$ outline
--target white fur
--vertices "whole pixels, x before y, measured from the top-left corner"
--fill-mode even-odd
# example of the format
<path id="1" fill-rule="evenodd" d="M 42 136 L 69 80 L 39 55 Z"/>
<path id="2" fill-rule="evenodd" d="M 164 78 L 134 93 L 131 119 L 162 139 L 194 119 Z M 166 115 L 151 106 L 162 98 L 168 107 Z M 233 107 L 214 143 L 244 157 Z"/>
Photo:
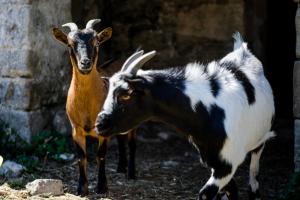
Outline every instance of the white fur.
<path id="1" fill-rule="evenodd" d="M 120 87 L 126 89 L 128 89 L 128 83 L 121 79 L 122 78 L 118 75 L 122 74 L 120 73 L 121 72 L 117 73 L 113 76 L 110 78 L 109 83 L 109 88 L 107 96 L 105 101 L 103 105 L 101 113 L 99 113 L 99 115 L 103 113 L 111 113 L 113 110 L 114 100 L 113 93 L 116 88 Z"/>
<path id="2" fill-rule="evenodd" d="M 191 63 L 186 66 L 185 71 L 185 85 L 184 94 L 189 97 L 191 106 L 194 111 L 197 103 L 202 102 L 210 112 L 211 106 L 215 104 L 224 110 L 225 116 L 224 127 L 227 134 L 227 138 L 219 154 L 220 157 L 232 165 L 232 172 L 228 175 L 220 179 L 216 179 L 212 176 L 205 185 L 216 184 L 221 189 L 230 181 L 237 168 L 243 161 L 247 153 L 266 142 L 270 138 L 274 135 L 270 130 L 272 118 L 274 114 L 274 102 L 271 88 L 263 73 L 263 68 L 261 62 L 247 49 L 247 44 L 243 42 L 240 35 L 236 33 L 235 37 L 234 51 L 230 53 L 218 62 L 211 62 L 207 67 L 207 72 L 204 72 L 204 66 L 198 63 Z M 247 77 L 255 89 L 255 102 L 249 106 L 248 98 L 243 86 L 227 68 L 218 65 L 224 62 L 234 62 L 237 66 Z M 104 111 L 112 111 L 112 95 L 114 88 L 119 86 L 126 87 L 119 74 L 115 74 L 110 80 L 110 87 L 108 95 L 103 107 Z M 260 155 L 254 156 L 251 165 L 251 174 L 250 183 L 253 189 L 258 189 L 258 182 L 253 177 L 258 171 L 258 163 Z M 216 76 L 220 86 L 219 94 L 215 97 L 212 93 L 209 78 L 211 75 Z M 168 71 L 157 71 L 146 70 L 148 71 L 138 70 L 137 75 L 142 76 L 151 82 L 151 74 L 156 73 L 168 73 Z"/>
<path id="3" fill-rule="evenodd" d="M 228 137 L 220 153 L 222 158 L 233 165 L 233 168 L 237 168 L 243 161 L 247 153 L 262 144 L 268 139 L 274 135 L 273 132 L 269 132 L 271 125 L 272 117 L 274 114 L 274 104 L 272 91 L 270 86 L 263 73 L 263 69 L 261 64 L 249 51 L 243 42 L 236 49 L 223 58 L 220 62 L 224 62 L 231 61 L 240 64 L 239 69 L 243 71 L 246 75 L 255 89 L 255 103 L 249 106 L 246 94 L 242 85 L 233 76 L 229 71 L 221 67 L 215 62 L 210 63 L 207 69 L 208 75 L 216 74 L 220 83 L 221 88 L 217 98 L 213 96 L 210 90 L 210 86 L 205 73 L 203 73 L 203 67 L 196 63 L 187 65 L 186 70 L 186 88 L 184 92 L 190 99 L 193 110 L 200 100 L 209 110 L 212 104 L 216 104 L 224 110 L 226 118 L 224 122 L 226 132 Z M 207 184 L 217 183 L 221 188 L 226 185 L 227 181 L 231 179 L 232 175 L 230 178 L 226 177 L 220 180 L 215 180 L 212 176 Z M 246 61 L 241 57 L 245 52 L 249 56 Z M 255 189 L 256 186 L 252 177 L 251 183 Z"/>

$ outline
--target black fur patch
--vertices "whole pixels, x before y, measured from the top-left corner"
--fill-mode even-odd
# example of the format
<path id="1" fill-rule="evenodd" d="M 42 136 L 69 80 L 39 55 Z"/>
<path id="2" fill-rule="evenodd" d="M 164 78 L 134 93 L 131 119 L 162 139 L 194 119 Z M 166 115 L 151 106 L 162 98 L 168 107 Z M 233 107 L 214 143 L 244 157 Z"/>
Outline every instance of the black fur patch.
<path id="1" fill-rule="evenodd" d="M 216 167 L 213 167 L 214 171 L 215 169 L 213 176 L 214 177 L 217 179 L 220 179 L 228 175 L 232 172 L 232 165 L 224 161 L 220 160 L 216 161 L 218 162 Z"/>
<path id="2" fill-rule="evenodd" d="M 248 78 L 245 73 L 240 70 L 236 65 L 236 63 L 227 61 L 228 62 L 223 62 L 219 63 L 221 67 L 225 68 L 233 74 L 236 79 L 240 82 L 244 89 L 247 96 L 249 106 L 255 102 L 255 89 Z"/>
<path id="3" fill-rule="evenodd" d="M 173 75 L 171 77 L 169 72 L 154 75 L 152 83 L 148 83 L 148 87 L 152 94 L 153 101 L 158 105 L 155 108 L 155 115 L 163 121 L 176 127 L 178 131 L 188 136 L 189 134 L 193 139 L 193 141 L 199 150 L 200 151 L 203 162 L 214 169 L 215 169 L 215 178 L 221 178 L 231 173 L 232 166 L 226 162 L 220 159 L 219 154 L 227 137 L 224 125 L 224 121 L 226 117 L 224 110 L 217 105 L 212 105 L 209 110 L 202 102 L 198 102 L 193 109 L 189 98 L 184 93 L 185 85 L 184 70 L 179 71 L 173 71 Z"/>
<path id="4" fill-rule="evenodd" d="M 211 106 L 209 114 L 206 110 L 203 104 L 199 102 L 196 106 L 196 111 L 199 117 L 202 116 L 207 116 L 207 119 L 201 119 L 206 126 L 207 127 L 200 132 L 203 134 L 203 139 L 198 136 L 194 136 L 199 138 L 197 143 L 200 150 L 202 159 L 206 164 L 214 169 L 214 177 L 218 179 L 223 177 L 231 173 L 232 169 L 232 165 L 221 159 L 220 160 L 219 154 L 227 137 L 224 125 L 224 121 L 226 117 L 224 110 L 215 104 Z M 207 114 L 204 113 L 207 112 Z"/>
<path id="5" fill-rule="evenodd" d="M 79 159 L 78 163 L 79 165 L 79 177 L 78 184 L 77 193 L 81 195 L 86 195 L 88 193 L 87 182 L 87 178 L 84 163 L 84 159 L 86 159 L 86 156 L 84 151 L 75 141 L 77 151 L 77 155 Z"/>
<path id="6" fill-rule="evenodd" d="M 215 185 L 207 185 L 203 188 L 202 188 L 199 194 L 199 198 L 197 199 L 202 200 L 213 200 L 213 199 L 217 194 L 219 190 L 219 187 Z"/>
<path id="7" fill-rule="evenodd" d="M 136 142 L 134 137 L 130 138 L 128 142 L 129 152 L 128 170 L 128 179 L 135 179 L 136 177 L 135 160 L 136 146 Z"/>
<path id="8" fill-rule="evenodd" d="M 210 110 L 210 119 L 214 132 L 218 133 L 218 135 L 224 139 L 225 139 L 227 135 L 225 130 L 224 123 L 225 118 L 225 114 L 224 110 L 217 105 L 216 104 L 212 104 Z"/>
<path id="9" fill-rule="evenodd" d="M 167 103 L 171 101 L 174 102 L 178 100 L 173 98 L 179 97 L 179 96 L 185 88 L 185 78 L 184 76 L 185 72 L 184 68 L 172 68 L 167 71 L 167 74 L 163 73 L 159 73 L 153 74 L 153 81 L 152 83 L 148 83 L 148 87 L 154 92 L 153 94 L 154 98 L 159 98 L 160 101 Z M 186 102 L 181 102 L 184 103 Z"/>
<path id="10" fill-rule="evenodd" d="M 126 148 L 125 144 L 127 140 L 127 135 L 117 135 L 116 137 L 118 142 L 118 146 L 119 158 L 117 172 L 120 173 L 124 173 L 126 172 L 127 164 L 127 155 Z"/>
<path id="11" fill-rule="evenodd" d="M 168 70 L 167 74 L 162 74 L 160 73 L 154 74 L 154 79 L 156 83 L 154 84 L 158 84 L 161 82 L 167 83 L 169 86 L 169 84 L 176 88 L 181 89 L 179 90 L 184 90 L 185 88 L 184 82 L 185 80 L 185 68 L 181 68 L 177 67 L 176 68 L 172 68 Z"/>
<path id="12" fill-rule="evenodd" d="M 227 193 L 228 196 L 230 200 L 233 200 L 238 199 L 238 190 L 235 180 L 232 178 L 229 182 L 222 190 Z"/>
<path id="13" fill-rule="evenodd" d="M 218 97 L 216 96 L 218 95 L 221 88 L 220 87 L 219 81 L 218 80 L 215 74 L 211 76 L 210 75 L 209 79 L 211 90 L 214 97 Z"/>

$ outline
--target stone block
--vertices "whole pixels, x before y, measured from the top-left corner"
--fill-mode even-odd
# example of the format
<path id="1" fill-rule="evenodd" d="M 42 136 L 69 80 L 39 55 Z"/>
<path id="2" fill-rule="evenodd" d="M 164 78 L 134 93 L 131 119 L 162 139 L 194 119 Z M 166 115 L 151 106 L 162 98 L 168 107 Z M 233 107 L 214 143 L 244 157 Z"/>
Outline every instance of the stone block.
<path id="1" fill-rule="evenodd" d="M 52 123 L 53 119 L 49 119 L 53 116 L 49 110 L 53 107 L 65 104 L 65 99 L 71 75 L 71 69 L 65 47 L 53 39 L 51 28 L 71 21 L 71 0 L 0 0 L 0 66 L 0 117 L 19 133 L 24 138 L 29 141 L 32 134 L 36 134 L 46 127 L 47 125 Z M 48 111 L 43 110 L 47 107 Z"/>
<path id="2" fill-rule="evenodd" d="M 232 35 L 235 31 L 244 32 L 244 6 L 242 1 L 239 3 L 222 5 L 218 4 L 203 4 L 188 10 L 182 10 L 177 13 L 177 28 L 176 32 L 178 37 L 182 36 L 194 36 L 200 38 L 204 38 L 216 40 L 228 40 Z M 226 29 L 222 25 L 226 24 Z"/>
<path id="3" fill-rule="evenodd" d="M 62 24 L 71 21 L 71 7 L 70 0 L 50 0 L 52 1 L 44 0 L 40 0 L 38 1 L 33 1 L 32 4 L 31 19 L 29 24 L 30 30 L 33 30 L 29 36 L 30 45 L 33 52 L 28 59 L 28 67 L 32 73 L 34 81 L 34 96 L 38 96 L 42 106 L 46 106 L 60 104 L 64 104 L 65 99 L 71 76 L 71 66 L 67 52 L 67 47 L 57 41 L 53 38 L 51 29 L 55 26 L 61 27 Z"/>
<path id="4" fill-rule="evenodd" d="M 32 0 L 0 0 L 0 4 L 2 5 L 3 4 L 10 4 L 8 5 L 15 4 L 31 4 Z"/>
<path id="5" fill-rule="evenodd" d="M 300 9 L 298 8 L 296 12 L 295 22 L 296 32 L 296 57 L 299 58 L 300 58 Z"/>
<path id="6" fill-rule="evenodd" d="M 26 187 L 27 191 L 32 195 L 46 194 L 55 196 L 64 194 L 63 188 L 63 184 L 61 180 L 53 179 L 37 179 L 27 184 Z"/>
<path id="7" fill-rule="evenodd" d="M 0 168 L 0 175 L 4 176 L 8 178 L 15 178 L 19 177 L 24 170 L 25 170 L 25 167 L 20 164 L 17 163 L 13 161 L 7 160 L 6 160 Z"/>
<path id="8" fill-rule="evenodd" d="M 14 79 L 8 78 L 0 78 L 0 105 L 11 109 L 22 110 L 27 110 L 40 107 L 39 103 L 37 100 L 33 100 L 32 93 L 31 91 L 33 90 L 32 85 L 32 79 L 26 79 L 18 78 Z"/>
<path id="9" fill-rule="evenodd" d="M 37 134 L 47 126 L 49 119 L 49 115 L 48 115 L 46 110 L 27 111 L 17 110 L 13 110 L 11 109 L 0 105 L 0 112 L 1 114 L 0 119 L 9 124 L 9 128 L 10 127 L 14 129 L 19 133 L 22 138 L 29 142 L 30 142 L 32 134 Z"/>
<path id="10" fill-rule="evenodd" d="M 65 110 L 63 109 L 59 109 L 54 113 L 53 122 L 52 122 L 54 130 L 58 132 L 63 134 L 70 135 L 72 131 L 71 125 L 68 118 Z"/>
<path id="11" fill-rule="evenodd" d="M 28 66 L 28 61 L 31 56 L 33 52 L 31 50 L 13 49 L 1 49 L 0 47 L 0 76 L 5 77 L 9 77 L 14 78 L 19 77 L 28 78 L 32 78 L 32 74 L 31 70 Z"/>
<path id="12" fill-rule="evenodd" d="M 28 4 L 19 3 L 11 4 L 7 2 L 0 5 L 0 28 L 1 26 L 0 33 L 0 49 L 6 48 L 15 49 L 29 49 L 30 47 L 29 35 L 32 30 L 30 30 L 28 25 L 30 21 L 31 10 L 31 6 Z"/>
<path id="13" fill-rule="evenodd" d="M 294 117 L 300 119 L 300 61 L 296 61 L 294 64 L 293 81 L 293 85 L 294 95 L 293 99 L 294 103 L 293 107 Z"/>
<path id="14" fill-rule="evenodd" d="M 294 125 L 295 126 L 294 129 L 295 142 L 294 147 L 294 156 L 295 170 L 296 172 L 300 172 L 300 120 L 296 119 Z"/>

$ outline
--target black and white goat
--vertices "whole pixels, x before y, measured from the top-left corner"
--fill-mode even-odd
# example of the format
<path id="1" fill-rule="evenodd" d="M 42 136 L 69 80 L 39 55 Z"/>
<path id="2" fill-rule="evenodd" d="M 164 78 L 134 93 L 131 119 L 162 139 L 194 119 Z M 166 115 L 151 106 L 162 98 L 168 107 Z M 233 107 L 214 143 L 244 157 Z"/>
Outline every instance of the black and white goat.
<path id="1" fill-rule="evenodd" d="M 260 199 L 259 192 L 259 184 L 256 178 L 259 171 L 259 161 L 265 142 L 274 135 L 270 130 L 274 113 L 274 102 L 271 88 L 265 77 L 261 62 L 248 50 L 239 33 L 234 35 L 234 50 L 219 61 L 214 61 L 206 65 L 191 63 L 182 68 L 174 68 L 163 70 L 139 70 L 143 65 L 155 55 L 155 50 L 143 55 L 143 51 L 133 54 L 124 64 L 121 70 L 109 79 L 109 91 L 102 110 L 98 115 L 96 124 L 97 132 L 105 136 L 125 132 L 137 126 L 142 122 L 151 119 L 157 119 L 173 126 L 181 133 L 187 136 L 200 153 L 202 162 L 212 169 L 211 177 L 200 191 L 199 199 L 204 200 L 214 199 L 218 193 L 224 192 L 229 199 L 237 199 L 237 191 L 233 176 L 237 168 L 244 160 L 247 154 L 251 152 L 250 175 L 250 199 Z"/>

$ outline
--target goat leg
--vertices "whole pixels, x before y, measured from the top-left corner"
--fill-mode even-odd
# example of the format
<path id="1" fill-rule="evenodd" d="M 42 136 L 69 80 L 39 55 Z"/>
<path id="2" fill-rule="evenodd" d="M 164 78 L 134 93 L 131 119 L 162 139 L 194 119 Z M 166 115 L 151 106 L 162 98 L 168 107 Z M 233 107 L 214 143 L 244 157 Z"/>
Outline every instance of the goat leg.
<path id="1" fill-rule="evenodd" d="M 227 189 L 235 188 L 234 187 L 235 184 L 231 183 L 230 182 L 236 169 L 236 167 L 234 167 L 234 171 L 232 168 L 230 172 L 225 174 L 221 172 L 224 167 L 221 163 L 219 167 L 212 170 L 212 174 L 210 178 L 200 191 L 198 198 L 198 200 L 214 200 L 222 187 L 223 188 L 225 189 L 225 193 L 227 196 L 229 198 L 228 194 L 226 194 L 227 190 L 226 189 L 228 183 L 229 185 Z M 233 189 L 232 191 L 233 193 L 231 197 L 235 197 L 233 196 L 237 193 L 237 189 L 235 194 L 234 190 Z M 230 200 L 237 200 L 234 198 L 230 198 Z M 222 176 L 219 175 L 223 174 L 222 175 Z"/>
<path id="2" fill-rule="evenodd" d="M 87 168 L 86 146 L 86 140 L 85 136 L 82 135 L 75 131 L 73 133 L 73 138 L 75 142 L 77 150 L 79 170 L 79 176 L 77 192 L 79 196 L 80 195 L 83 196 L 88 195 L 89 191 L 88 190 L 88 183 L 86 170 Z"/>
<path id="3" fill-rule="evenodd" d="M 128 170 L 128 179 L 136 179 L 136 173 L 135 162 L 136 144 L 136 130 L 131 130 L 128 134 L 128 141 L 129 153 Z"/>
<path id="4" fill-rule="evenodd" d="M 127 139 L 127 135 L 117 135 L 116 138 L 117 136 L 118 146 L 119 154 L 119 158 L 117 170 L 118 173 L 126 173 L 127 169 L 126 170 L 127 166 L 127 159 L 126 146 L 125 146 Z"/>
<path id="5" fill-rule="evenodd" d="M 100 194 L 103 194 L 107 192 L 108 190 L 107 181 L 105 171 L 105 158 L 107 151 L 107 139 L 103 138 L 100 138 L 99 141 L 98 151 L 97 156 L 98 170 L 98 182 L 96 188 L 96 192 Z"/>

